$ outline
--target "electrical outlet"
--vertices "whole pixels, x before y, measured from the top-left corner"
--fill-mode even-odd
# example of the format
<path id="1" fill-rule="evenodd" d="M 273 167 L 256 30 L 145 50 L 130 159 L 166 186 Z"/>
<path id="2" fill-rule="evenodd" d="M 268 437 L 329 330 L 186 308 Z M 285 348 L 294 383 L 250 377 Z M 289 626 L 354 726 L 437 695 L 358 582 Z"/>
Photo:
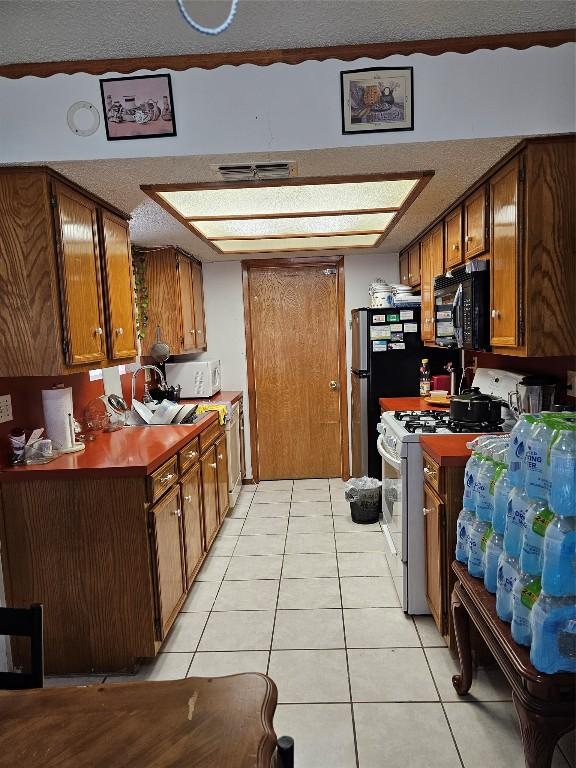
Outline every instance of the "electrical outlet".
<path id="1" fill-rule="evenodd" d="M 576 371 L 567 370 L 567 391 L 570 397 L 576 397 Z"/>
<path id="2" fill-rule="evenodd" d="M 9 395 L 0 396 L 0 423 L 12 421 L 13 417 L 12 409 L 11 396 Z"/>

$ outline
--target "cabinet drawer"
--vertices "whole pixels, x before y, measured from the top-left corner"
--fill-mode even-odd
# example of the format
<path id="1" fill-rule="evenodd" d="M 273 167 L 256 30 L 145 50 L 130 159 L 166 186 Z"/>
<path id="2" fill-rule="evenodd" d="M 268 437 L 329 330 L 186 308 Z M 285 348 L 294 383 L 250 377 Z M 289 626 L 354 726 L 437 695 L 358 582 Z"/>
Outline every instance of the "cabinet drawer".
<path id="1" fill-rule="evenodd" d="M 200 454 L 204 453 L 207 448 L 219 437 L 223 430 L 218 421 L 216 421 L 208 427 L 200 434 L 199 438 Z"/>
<path id="2" fill-rule="evenodd" d="M 184 448 L 179 451 L 178 456 L 179 469 L 180 475 L 183 475 L 189 467 L 190 467 L 198 460 L 200 455 L 199 442 L 197 437 L 184 447 Z"/>
<path id="3" fill-rule="evenodd" d="M 441 474 L 439 465 L 430 457 L 426 454 L 423 455 L 424 475 L 425 482 L 429 484 L 438 494 L 442 495 L 444 491 L 443 484 L 443 478 Z"/>
<path id="4" fill-rule="evenodd" d="M 177 482 L 178 478 L 177 456 L 175 455 L 168 461 L 148 477 L 148 500 L 152 503 L 158 499 L 170 488 Z"/>

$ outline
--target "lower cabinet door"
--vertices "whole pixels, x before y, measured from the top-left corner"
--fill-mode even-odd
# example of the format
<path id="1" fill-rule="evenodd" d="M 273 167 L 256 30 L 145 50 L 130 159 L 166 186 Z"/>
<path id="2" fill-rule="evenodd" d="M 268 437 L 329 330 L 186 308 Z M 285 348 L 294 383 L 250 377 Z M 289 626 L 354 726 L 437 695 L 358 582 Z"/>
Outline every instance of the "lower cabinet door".
<path id="1" fill-rule="evenodd" d="M 443 567 L 442 548 L 442 520 L 444 513 L 444 505 L 432 490 L 425 483 L 424 488 L 424 507 L 423 511 L 424 517 L 425 543 L 426 571 L 426 590 L 427 600 L 432 614 L 440 632 L 444 634 L 447 628 L 443 626 L 442 593 L 442 571 Z"/>
<path id="2" fill-rule="evenodd" d="M 196 463 L 186 474 L 181 482 L 184 546 L 186 569 L 186 585 L 188 589 L 191 585 L 204 553 L 204 534 L 202 520 L 202 500 L 201 471 L 200 464 Z"/>
<path id="3" fill-rule="evenodd" d="M 227 513 L 229 507 L 228 484 L 228 467 L 227 444 L 225 433 L 215 444 L 217 456 L 217 477 L 218 487 L 219 509 L 219 518 L 221 522 Z"/>
<path id="4" fill-rule="evenodd" d="M 201 457 L 201 472 L 205 539 L 206 549 L 208 549 L 219 527 L 218 496 L 217 469 L 216 446 L 212 445 Z"/>
<path id="5" fill-rule="evenodd" d="M 164 638 L 177 613 L 185 593 L 185 573 L 183 553 L 183 537 L 181 499 L 178 485 L 150 510 L 149 515 L 152 539 L 155 582 L 160 628 L 160 639 Z"/>

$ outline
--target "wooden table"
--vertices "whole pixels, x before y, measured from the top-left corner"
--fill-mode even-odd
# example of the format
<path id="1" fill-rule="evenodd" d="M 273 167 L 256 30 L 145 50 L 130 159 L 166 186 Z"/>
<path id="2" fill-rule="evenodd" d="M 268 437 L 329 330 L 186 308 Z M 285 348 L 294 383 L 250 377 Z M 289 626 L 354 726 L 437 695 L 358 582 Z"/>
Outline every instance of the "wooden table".
<path id="1" fill-rule="evenodd" d="M 270 768 L 275 765 L 276 738 L 272 724 L 277 698 L 276 686 L 267 676 L 253 673 L 219 678 L 193 678 L 164 682 L 141 682 L 7 692 L 0 692 L 0 765 L 31 768 L 177 768 Z"/>
<path id="2" fill-rule="evenodd" d="M 575 728 L 575 697 L 576 675 L 567 673 L 548 675 L 537 671 L 530 661 L 529 649 L 516 643 L 511 636 L 510 626 L 498 618 L 495 607 L 495 597 L 484 588 L 483 582 L 470 576 L 464 565 L 454 561 L 452 567 L 457 579 L 452 595 L 452 610 L 461 669 L 461 673 L 453 677 L 452 682 L 458 694 L 462 696 L 468 693 L 472 684 L 472 661 L 469 621 L 473 622 L 512 687 L 512 697 L 520 722 L 526 764 L 527 768 L 550 768 L 556 743 L 560 737 Z"/>

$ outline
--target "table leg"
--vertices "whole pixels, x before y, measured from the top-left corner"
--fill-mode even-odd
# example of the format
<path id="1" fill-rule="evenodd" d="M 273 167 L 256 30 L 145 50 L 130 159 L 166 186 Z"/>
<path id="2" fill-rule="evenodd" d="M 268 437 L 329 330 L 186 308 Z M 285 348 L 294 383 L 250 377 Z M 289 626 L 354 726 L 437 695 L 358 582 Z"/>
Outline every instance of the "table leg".
<path id="1" fill-rule="evenodd" d="M 520 700 L 514 691 L 512 696 L 520 723 L 526 768 L 551 768 L 555 748 L 558 740 L 573 728 L 573 717 L 552 717 L 543 716 L 526 707 Z"/>
<path id="2" fill-rule="evenodd" d="M 472 682 L 472 659 L 470 637 L 470 629 L 468 613 L 461 603 L 457 591 L 457 584 L 452 591 L 451 603 L 451 607 L 459 659 L 460 663 L 461 673 L 452 677 L 452 683 L 455 689 L 460 696 L 466 695 L 470 689 Z"/>

